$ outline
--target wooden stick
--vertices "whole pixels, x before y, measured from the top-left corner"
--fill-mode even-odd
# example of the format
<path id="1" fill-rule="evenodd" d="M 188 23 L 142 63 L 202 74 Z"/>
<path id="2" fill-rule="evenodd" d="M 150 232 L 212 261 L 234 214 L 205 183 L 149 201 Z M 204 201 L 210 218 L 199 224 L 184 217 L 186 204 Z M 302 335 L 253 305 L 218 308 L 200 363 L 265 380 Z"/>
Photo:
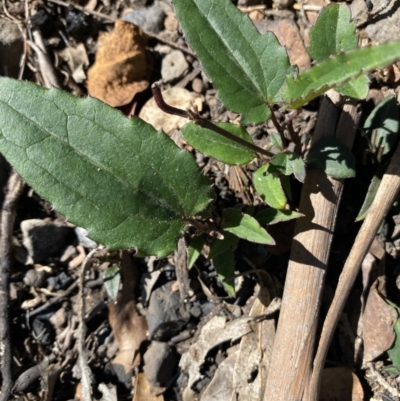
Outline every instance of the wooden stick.
<path id="1" fill-rule="evenodd" d="M 300 401 L 310 379 L 318 317 L 327 264 L 343 186 L 342 180 L 336 180 L 328 177 L 321 169 L 309 168 L 302 192 L 300 211 L 306 216 L 297 221 L 283 297 L 282 305 L 264 397 L 264 401 Z M 337 131 L 336 127 L 340 109 L 335 106 L 332 101 L 325 97 L 319 113 L 314 141 L 322 136 L 335 135 L 344 134 L 350 139 L 346 145 L 351 147 L 356 131 L 359 115 L 351 104 L 342 113 Z M 337 96 L 335 103 L 340 102 Z"/>

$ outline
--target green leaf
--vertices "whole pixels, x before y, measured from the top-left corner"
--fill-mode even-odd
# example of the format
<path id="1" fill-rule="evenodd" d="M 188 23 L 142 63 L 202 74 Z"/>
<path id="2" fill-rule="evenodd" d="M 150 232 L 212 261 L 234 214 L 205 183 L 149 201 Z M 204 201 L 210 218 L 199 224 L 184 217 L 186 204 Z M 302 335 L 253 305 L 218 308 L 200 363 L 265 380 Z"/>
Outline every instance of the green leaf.
<path id="1" fill-rule="evenodd" d="M 364 123 L 364 130 L 371 139 L 373 130 L 377 130 L 374 143 L 372 144 L 377 148 L 383 145 L 383 155 L 387 154 L 393 150 L 397 143 L 398 139 L 398 134 L 400 126 L 399 119 L 399 112 L 398 112 L 396 99 L 392 96 L 388 96 L 375 107 Z"/>
<path id="2" fill-rule="evenodd" d="M 202 235 L 193 237 L 190 242 L 190 243 L 188 247 L 188 269 L 190 269 L 194 264 L 200 255 L 204 245 L 206 241 L 206 236 L 207 235 L 203 234 Z"/>
<path id="3" fill-rule="evenodd" d="M 233 252 L 230 250 L 225 251 L 225 252 L 218 255 L 213 258 L 213 263 L 219 277 L 222 282 L 225 289 L 229 295 L 233 296 L 235 295 L 234 280 L 233 278 L 235 269 L 235 264 Z"/>
<path id="4" fill-rule="evenodd" d="M 223 212 L 223 218 L 224 220 L 222 226 L 225 230 L 241 238 L 252 242 L 271 245 L 275 245 L 275 242 L 272 237 L 268 234 L 266 230 L 262 228 L 256 219 L 235 209 L 225 209 Z"/>
<path id="5" fill-rule="evenodd" d="M 284 148 L 281 135 L 278 133 L 272 133 L 271 135 L 271 139 L 272 145 L 278 149 L 278 150 L 283 151 Z"/>
<path id="6" fill-rule="evenodd" d="M 362 206 L 359 213 L 355 220 L 356 222 L 364 220 L 371 205 L 379 188 L 384 172 L 386 171 L 387 165 L 380 167 L 372 179 Z"/>
<path id="7" fill-rule="evenodd" d="M 399 376 L 400 374 L 400 369 L 393 365 L 388 366 L 384 367 L 384 370 L 389 373 L 392 374 Z"/>
<path id="8" fill-rule="evenodd" d="M 350 149 L 337 139 L 331 136 L 329 137 L 324 137 L 318 140 L 312 147 L 306 158 L 306 163 L 315 167 L 323 169 L 327 175 L 337 179 L 349 178 L 355 176 L 355 159 Z"/>
<path id="9" fill-rule="evenodd" d="M 310 55 L 315 61 L 320 62 L 332 56 L 357 48 L 358 42 L 358 38 L 355 32 L 355 22 L 350 22 L 351 14 L 349 8 L 345 5 L 330 4 L 321 11 L 315 24 L 310 30 L 310 44 L 309 51 Z M 364 74 L 336 89 L 345 96 L 361 99 L 366 97 L 368 93 L 368 79 Z"/>
<path id="10" fill-rule="evenodd" d="M 351 15 L 349 7 L 344 5 L 330 4 L 321 11 L 314 26 L 310 30 L 310 46 L 308 49 L 310 55 L 315 61 L 320 62 L 330 57 L 338 54 L 344 51 L 348 51 L 357 48 L 358 42 L 358 38 L 355 32 L 355 22 L 350 22 Z"/>
<path id="11" fill-rule="evenodd" d="M 378 68 L 382 68 L 386 66 L 400 58 L 400 41 L 383 44 L 377 46 L 351 50 L 350 52 L 339 54 L 336 58 L 327 59 L 316 65 L 309 70 L 302 72 L 295 78 L 288 76 L 286 81 L 287 85 L 283 90 L 283 97 L 285 102 L 288 103 L 288 107 L 296 109 L 313 99 L 319 96 L 330 88 L 335 88 L 343 84 L 352 79 L 356 78 L 364 72 Z"/>
<path id="12" fill-rule="evenodd" d="M 119 267 L 115 266 L 110 266 L 102 273 L 105 289 L 106 287 L 107 292 L 111 299 L 115 301 L 117 297 L 119 290 L 121 278 L 120 271 Z"/>
<path id="13" fill-rule="evenodd" d="M 258 213 L 255 217 L 258 222 L 262 225 L 271 225 L 290 220 L 305 216 L 302 214 L 294 211 L 288 210 L 279 210 L 271 208 L 267 208 Z"/>
<path id="14" fill-rule="evenodd" d="M 261 123 L 267 120 L 271 114 L 267 103 L 277 102 L 281 100 L 280 91 L 287 75 L 295 69 L 290 65 L 285 48 L 280 45 L 274 34 L 268 32 L 263 35 L 259 33 L 249 18 L 243 14 L 228 0 L 174 0 L 175 11 L 188 42 L 197 55 L 205 72 L 210 78 L 218 91 L 219 97 L 229 110 L 242 114 L 242 124 Z"/>
<path id="15" fill-rule="evenodd" d="M 236 247 L 239 240 L 237 236 L 226 231 L 223 231 L 222 233 L 224 237 L 222 240 L 216 239 L 212 245 L 209 256 L 207 256 L 211 259 L 212 259 L 228 250 L 234 250 Z"/>
<path id="16" fill-rule="evenodd" d="M 278 209 L 284 209 L 287 203 L 287 199 L 282 187 L 280 179 L 280 175 L 277 173 L 268 173 L 269 166 L 269 162 L 256 171 L 253 176 L 253 182 L 256 189 L 259 193 L 264 201 L 273 208 Z"/>
<path id="17" fill-rule="evenodd" d="M 336 90 L 345 96 L 357 99 L 365 99 L 368 94 L 369 88 L 369 80 L 365 75 L 361 75 L 356 78 L 336 88 Z"/>
<path id="18" fill-rule="evenodd" d="M 288 200 L 292 200 L 291 181 L 289 176 L 285 175 L 280 175 L 280 179 L 282 187 L 288 199 Z M 303 161 L 304 167 L 304 172 L 305 170 L 305 165 Z"/>
<path id="19" fill-rule="evenodd" d="M 256 156 L 254 152 L 248 148 L 221 135 L 209 129 L 203 128 L 191 122 L 190 122 L 181 128 L 181 131 L 184 138 L 190 145 L 200 152 L 206 155 L 228 164 L 235 165 L 245 164 L 251 161 Z M 238 137 L 243 139 L 251 143 L 253 143 L 251 136 L 248 133 L 243 126 L 226 123 L 214 123 L 219 127 Z"/>
<path id="20" fill-rule="evenodd" d="M 179 150 L 169 137 L 136 117 L 129 120 L 118 111 L 93 98 L 81 99 L 55 89 L 46 89 L 31 83 L 0 78 L 0 151 L 31 186 L 57 210 L 74 223 L 87 229 L 91 238 L 114 249 L 137 247 L 141 253 L 165 256 L 174 250 L 185 225 L 185 219 L 205 209 L 213 195 L 208 180 L 204 177 L 190 154 Z"/>
<path id="21" fill-rule="evenodd" d="M 286 153 L 282 152 L 275 155 L 270 159 L 269 165 L 268 172 L 275 173 L 279 173 L 288 176 L 294 174 L 297 180 L 303 183 L 306 175 L 305 164 L 301 157 L 295 153 Z"/>
<path id="22" fill-rule="evenodd" d="M 397 319 L 396 323 L 394 327 L 394 331 L 396 336 L 393 346 L 387 352 L 393 363 L 394 367 L 400 370 L 400 319 Z M 396 305 L 388 300 L 386 298 L 386 302 L 393 307 L 394 307 L 398 314 L 398 317 L 400 314 L 400 308 Z"/>

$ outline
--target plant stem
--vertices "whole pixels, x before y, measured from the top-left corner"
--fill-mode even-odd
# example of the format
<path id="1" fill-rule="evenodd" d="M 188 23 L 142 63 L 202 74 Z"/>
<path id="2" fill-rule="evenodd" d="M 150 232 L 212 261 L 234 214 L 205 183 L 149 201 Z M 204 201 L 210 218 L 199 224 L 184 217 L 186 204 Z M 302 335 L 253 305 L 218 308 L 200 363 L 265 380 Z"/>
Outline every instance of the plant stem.
<path id="1" fill-rule="evenodd" d="M 226 130 L 207 120 L 196 113 L 195 112 L 182 110 L 169 105 L 165 102 L 162 96 L 160 88 L 157 83 L 152 85 L 152 90 L 155 101 L 157 105 L 160 109 L 166 113 L 175 115 L 186 118 L 192 121 L 196 124 L 202 127 L 213 131 L 220 135 L 237 143 L 255 152 L 266 156 L 270 158 L 275 154 L 268 151 L 232 134 Z"/>

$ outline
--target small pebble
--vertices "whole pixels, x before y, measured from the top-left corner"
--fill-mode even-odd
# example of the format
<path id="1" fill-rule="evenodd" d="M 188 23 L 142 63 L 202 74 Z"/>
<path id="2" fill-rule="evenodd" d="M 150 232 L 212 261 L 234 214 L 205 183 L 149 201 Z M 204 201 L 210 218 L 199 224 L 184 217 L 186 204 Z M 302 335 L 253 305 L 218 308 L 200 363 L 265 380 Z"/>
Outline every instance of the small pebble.
<path id="1" fill-rule="evenodd" d="M 127 13 L 123 15 L 122 19 L 135 25 L 143 29 L 154 33 L 158 33 L 162 29 L 164 21 L 165 15 L 163 10 L 156 6 L 152 6 L 147 8 L 139 9 Z"/>
<path id="2" fill-rule="evenodd" d="M 149 382 L 155 387 L 161 387 L 167 384 L 168 382 L 175 373 L 176 366 L 177 362 L 176 357 L 172 349 L 168 345 L 167 343 L 156 341 L 152 341 L 152 342 L 144 355 L 144 372 Z"/>
<path id="3" fill-rule="evenodd" d="M 23 281 L 27 286 L 34 287 L 42 287 L 45 281 L 45 272 L 43 271 L 38 271 L 34 269 L 29 269 L 26 273 L 23 279 Z"/>
<path id="4" fill-rule="evenodd" d="M 199 78 L 195 78 L 192 83 L 192 87 L 193 91 L 200 94 L 202 92 L 204 88 L 204 84 L 203 80 Z"/>
<path id="5" fill-rule="evenodd" d="M 168 13 L 164 21 L 164 26 L 167 31 L 177 31 L 179 27 L 179 23 L 177 19 L 173 13 Z"/>
<path id="6" fill-rule="evenodd" d="M 161 71 L 161 75 L 164 82 L 172 82 L 177 80 L 183 77 L 187 73 L 189 66 L 182 52 L 178 50 L 172 50 L 169 54 L 165 56 L 162 62 Z"/>

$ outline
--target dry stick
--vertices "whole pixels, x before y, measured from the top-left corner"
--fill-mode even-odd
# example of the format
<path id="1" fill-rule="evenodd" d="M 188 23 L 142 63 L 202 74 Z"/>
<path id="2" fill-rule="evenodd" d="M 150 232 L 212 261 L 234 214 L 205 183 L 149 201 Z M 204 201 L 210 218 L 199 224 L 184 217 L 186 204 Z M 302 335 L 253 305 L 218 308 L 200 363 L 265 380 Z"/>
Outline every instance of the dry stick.
<path id="1" fill-rule="evenodd" d="M 92 375 L 87 359 L 85 343 L 86 331 L 86 327 L 84 319 L 85 313 L 85 306 L 84 283 L 85 274 L 88 263 L 93 255 L 98 249 L 96 248 L 89 252 L 82 264 L 79 280 L 79 322 L 77 339 L 79 364 L 81 371 L 82 397 L 83 401 L 92 401 L 91 392 L 91 377 Z"/>
<path id="2" fill-rule="evenodd" d="M 296 401 L 301 400 L 310 377 L 321 297 L 334 229 L 343 186 L 343 182 L 326 176 L 323 170 L 308 167 L 305 183 L 303 187 L 299 211 L 306 216 L 297 221 L 283 297 L 282 304 L 263 401 Z M 334 135 L 340 110 L 325 96 L 320 110 L 313 140 L 317 140 L 322 136 L 330 136 Z M 359 113 L 353 113 L 354 106 L 348 105 L 351 115 L 350 119 L 347 111 L 342 111 L 338 128 L 336 132 L 337 138 L 341 132 L 350 138 L 354 138 Z M 346 121 L 347 127 L 343 127 Z"/>
<path id="3" fill-rule="evenodd" d="M 28 44 L 35 50 L 37 57 L 38 63 L 43 80 L 46 87 L 49 88 L 55 87 L 56 88 L 61 88 L 54 66 L 46 50 L 42 36 L 40 31 L 34 30 L 32 34 L 34 41 L 34 43 L 28 40 Z"/>
<path id="4" fill-rule="evenodd" d="M 12 252 L 11 250 L 12 236 L 16 211 L 15 211 L 18 200 L 23 190 L 24 184 L 20 176 L 14 171 L 11 175 L 8 182 L 8 190 L 3 204 L 1 216 L 0 257 L 0 346 L 2 385 L 1 390 L 0 401 L 5 401 L 9 399 L 13 385 L 12 378 L 12 357 L 8 309 L 9 295 L 9 272 L 11 265 Z"/>
<path id="5" fill-rule="evenodd" d="M 314 367 L 313 372 L 309 386 L 307 401 L 318 401 L 319 385 L 322 371 L 328 348 L 332 339 L 333 335 L 335 329 L 348 296 L 356 278 L 361 264 L 371 245 L 379 227 L 383 219 L 396 199 L 400 188 L 400 144 L 399 144 L 388 168 L 383 177 L 377 193 L 360 230 L 344 266 L 333 300 L 325 320 L 317 353 L 314 363 Z"/>

